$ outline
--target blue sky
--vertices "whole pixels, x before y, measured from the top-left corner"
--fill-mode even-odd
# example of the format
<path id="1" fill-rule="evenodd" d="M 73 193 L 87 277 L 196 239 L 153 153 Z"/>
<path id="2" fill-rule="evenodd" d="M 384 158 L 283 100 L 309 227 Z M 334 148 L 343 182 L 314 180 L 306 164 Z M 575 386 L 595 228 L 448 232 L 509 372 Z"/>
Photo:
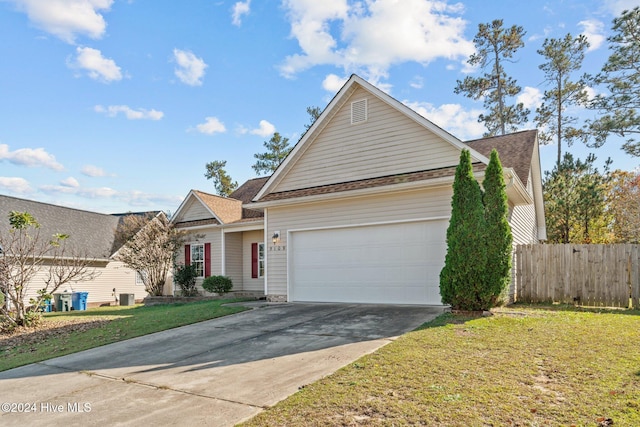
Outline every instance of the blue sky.
<path id="1" fill-rule="evenodd" d="M 276 130 L 295 144 L 309 121 L 306 106 L 325 106 L 352 72 L 360 75 L 462 140 L 480 137 L 485 129 L 476 120 L 483 106 L 453 92 L 457 80 L 479 73 L 466 65 L 479 24 L 502 18 L 505 26 L 522 25 L 526 31 L 525 46 L 505 69 L 524 88 L 520 99 L 534 111 L 545 88 L 537 52 L 546 38 L 585 34 L 591 44 L 582 71 L 596 73 L 608 56 L 606 38 L 610 33 L 611 21 L 624 9 L 640 5 L 640 0 L 563 0 L 549 1 L 465 0 L 458 2 L 419 0 L 327 0 L 239 1 L 193 0 L 0 0 L 0 58 L 0 194 L 107 213 L 146 210 L 175 211 L 191 188 L 214 192 L 212 183 L 204 177 L 206 162 L 227 159 L 227 172 L 240 183 L 255 176 L 251 167 L 266 141 Z M 627 156 L 619 148 L 621 142 L 613 140 L 597 151 L 575 145 L 569 149 L 582 159 L 591 151 L 601 160 L 611 156 L 614 168 L 629 170 L 640 167 L 640 159 Z M 549 171 L 554 163 L 556 146 L 542 146 L 542 168 Z"/>

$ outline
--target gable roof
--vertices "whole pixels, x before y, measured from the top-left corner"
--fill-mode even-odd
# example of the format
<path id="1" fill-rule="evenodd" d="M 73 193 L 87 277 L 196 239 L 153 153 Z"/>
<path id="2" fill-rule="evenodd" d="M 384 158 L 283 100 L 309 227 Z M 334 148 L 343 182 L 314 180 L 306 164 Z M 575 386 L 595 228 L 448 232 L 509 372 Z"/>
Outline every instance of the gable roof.
<path id="1" fill-rule="evenodd" d="M 196 190 L 192 190 L 192 192 L 211 212 L 222 224 L 236 221 L 242 218 L 242 202 L 238 200 L 211 194 Z"/>
<path id="2" fill-rule="evenodd" d="M 79 255 L 94 259 L 107 260 L 118 248 L 114 248 L 115 236 L 115 231 L 120 220 L 118 216 L 92 212 L 7 196 L 0 195 L 0 228 L 7 231 L 10 227 L 8 216 L 11 211 L 28 212 L 40 223 L 40 235 L 45 239 L 57 233 L 66 234 L 70 236 L 67 243 L 70 250 Z"/>
<path id="3" fill-rule="evenodd" d="M 176 211 L 171 220 L 176 226 L 183 227 L 230 224 L 245 221 L 252 221 L 263 217 L 263 213 L 260 211 L 244 208 L 243 204 L 248 203 L 254 198 L 256 194 L 270 177 L 262 177 L 248 180 L 227 197 L 212 194 L 197 190 L 192 189 Z M 184 220 L 181 218 L 184 213 L 188 211 L 193 202 L 200 203 L 206 210 L 209 216 L 206 218 L 200 218 L 188 220 Z"/>
<path id="4" fill-rule="evenodd" d="M 261 189 L 253 200 L 255 202 L 262 202 L 264 197 L 275 189 L 278 184 L 303 154 L 309 144 L 313 142 L 316 136 L 334 116 L 357 88 L 361 88 L 384 103 L 420 125 L 447 143 L 461 150 L 465 148 L 470 149 L 472 158 L 487 165 L 490 160 L 480 153 L 467 146 L 461 141 L 391 96 L 367 82 L 357 75 L 353 74 L 343 86 L 318 118 L 293 148 L 289 154 Z"/>
<path id="5" fill-rule="evenodd" d="M 501 162 L 503 166 L 513 168 L 515 172 L 523 184 L 527 186 L 531 170 L 533 154 L 534 149 L 538 143 L 537 138 L 537 130 L 527 130 L 505 135 L 490 137 L 467 141 L 466 144 L 489 158 L 491 151 L 495 148 L 498 152 Z"/>

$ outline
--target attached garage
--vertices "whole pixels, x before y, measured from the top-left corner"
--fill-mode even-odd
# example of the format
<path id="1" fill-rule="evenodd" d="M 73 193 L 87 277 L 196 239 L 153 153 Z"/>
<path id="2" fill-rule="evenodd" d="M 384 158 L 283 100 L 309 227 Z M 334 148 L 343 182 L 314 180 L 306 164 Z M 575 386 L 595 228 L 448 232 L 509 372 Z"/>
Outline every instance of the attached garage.
<path id="1" fill-rule="evenodd" d="M 446 220 L 433 220 L 309 230 L 291 231 L 289 237 L 288 258 L 289 296 L 290 301 L 407 304 L 442 304 L 439 292 L 439 274 L 444 264 L 444 255 L 446 251 Z"/>

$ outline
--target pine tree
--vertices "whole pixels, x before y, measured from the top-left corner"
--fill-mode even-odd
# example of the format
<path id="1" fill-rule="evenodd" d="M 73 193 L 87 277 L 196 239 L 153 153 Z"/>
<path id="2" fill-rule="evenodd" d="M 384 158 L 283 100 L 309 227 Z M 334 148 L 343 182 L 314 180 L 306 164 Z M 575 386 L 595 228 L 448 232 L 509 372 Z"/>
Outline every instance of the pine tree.
<path id="1" fill-rule="evenodd" d="M 591 107 L 602 114 L 590 124 L 590 130 L 594 135 L 596 143 L 592 146 L 598 147 L 605 143 L 609 134 L 617 135 L 627 139 L 621 149 L 633 156 L 640 157 L 640 142 L 638 137 L 640 130 L 640 7 L 636 7 L 631 10 L 624 10 L 619 18 L 614 19 L 612 30 L 614 34 L 608 38 L 610 51 L 612 52 L 602 70 L 594 79 L 593 84 L 598 85 L 605 85 L 607 94 L 600 94 L 591 102 Z"/>
<path id="2" fill-rule="evenodd" d="M 503 20 L 497 19 L 488 24 L 479 24 L 477 33 L 474 39 L 476 51 L 467 61 L 470 65 L 479 67 L 486 72 L 481 77 L 472 77 L 468 76 L 462 81 L 458 81 L 454 92 L 475 100 L 483 100 L 487 113 L 479 116 L 478 121 L 483 122 L 488 130 L 484 136 L 504 135 L 510 131 L 518 130 L 518 126 L 526 123 L 529 112 L 522 103 L 510 104 L 508 100 L 518 95 L 521 91 L 515 80 L 506 74 L 503 63 L 511 61 L 516 51 L 524 46 L 522 39 L 525 33 L 522 27 L 514 25 L 508 29 L 503 28 Z"/>
<path id="3" fill-rule="evenodd" d="M 551 143 L 555 137 L 557 148 L 557 166 L 562 160 L 562 143 L 566 142 L 570 146 L 575 139 L 587 140 L 588 136 L 586 130 L 575 126 L 578 118 L 567 113 L 573 107 L 585 105 L 587 101 L 586 83 L 581 77 L 573 82 L 571 74 L 581 68 L 585 53 L 589 46 L 587 39 L 583 34 L 574 38 L 571 34 L 567 34 L 563 39 L 546 39 L 538 53 L 548 61 L 538 67 L 545 73 L 545 81 L 550 88 L 544 92 L 543 104 L 537 108 L 535 120 L 539 128 L 547 130 L 539 132 L 540 142 L 545 143 Z"/>
<path id="4" fill-rule="evenodd" d="M 263 144 L 268 151 L 264 153 L 253 154 L 257 161 L 252 167 L 258 175 L 265 173 L 270 174 L 274 172 L 291 151 L 292 147 L 289 147 L 289 139 L 285 137 L 284 138 L 277 132 L 275 132 L 271 139 Z"/>
<path id="5" fill-rule="evenodd" d="M 451 305 L 453 309 L 472 310 L 480 310 L 485 308 L 483 302 L 480 297 L 482 293 L 484 271 L 486 264 L 486 252 L 484 248 L 484 210 L 482 202 L 482 192 L 479 185 L 473 175 L 470 153 L 468 150 L 462 150 L 453 185 L 452 209 L 450 221 L 447 231 L 447 251 L 445 259 L 445 265 L 440 274 L 440 291 L 443 303 Z"/>
<path id="6" fill-rule="evenodd" d="M 486 226 L 485 231 L 485 237 L 487 262 L 484 275 L 485 279 L 485 299 L 488 304 L 487 308 L 494 306 L 498 302 L 501 295 L 506 289 L 510 281 L 512 244 L 513 239 L 508 221 L 508 204 L 502 166 L 499 157 L 498 153 L 495 149 L 491 151 L 490 161 L 485 171 L 483 200 Z"/>
<path id="7" fill-rule="evenodd" d="M 233 181 L 224 168 L 226 167 L 226 161 L 213 161 L 206 164 L 206 168 L 205 177 L 212 180 L 217 194 L 225 197 L 229 195 L 239 187 L 237 181 Z"/>

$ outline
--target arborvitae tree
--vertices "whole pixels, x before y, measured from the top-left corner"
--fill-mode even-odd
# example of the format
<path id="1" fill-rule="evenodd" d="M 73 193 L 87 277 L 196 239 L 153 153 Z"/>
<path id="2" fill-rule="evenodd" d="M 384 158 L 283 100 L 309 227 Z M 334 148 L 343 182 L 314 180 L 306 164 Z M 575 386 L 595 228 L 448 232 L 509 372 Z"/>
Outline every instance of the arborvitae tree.
<path id="1" fill-rule="evenodd" d="M 253 154 L 257 161 L 252 167 L 258 175 L 265 173 L 270 174 L 274 172 L 291 151 L 292 147 L 289 147 L 288 138 L 284 137 L 284 138 L 276 131 L 269 141 L 265 141 L 263 145 L 267 148 L 267 152 L 263 153 Z"/>
<path id="2" fill-rule="evenodd" d="M 478 31 L 474 39 L 477 52 L 472 55 L 467 62 L 473 66 L 478 66 L 486 72 L 480 77 L 472 77 L 468 76 L 462 81 L 458 81 L 454 92 L 475 100 L 484 99 L 484 106 L 489 113 L 479 115 L 478 121 L 483 122 L 488 130 L 484 136 L 504 135 L 510 131 L 518 130 L 518 126 L 526 123 L 529 112 L 522 103 L 510 104 L 509 100 L 518 95 L 521 91 L 515 80 L 507 75 L 504 69 L 503 62 L 509 62 L 517 50 L 524 46 L 522 39 L 525 33 L 521 26 L 513 26 L 507 29 L 503 28 L 503 20 L 493 20 L 490 24 L 479 24 Z"/>
<path id="3" fill-rule="evenodd" d="M 486 169 L 483 184 L 484 189 L 483 200 L 486 224 L 485 236 L 487 263 L 485 273 L 486 287 L 489 297 L 490 306 L 494 306 L 498 302 L 501 295 L 510 283 L 512 243 L 513 239 L 510 226 L 508 222 L 508 202 L 502 167 L 497 151 L 495 149 L 491 152 L 490 161 Z"/>
<path id="4" fill-rule="evenodd" d="M 237 181 L 233 181 L 224 168 L 226 167 L 226 161 L 213 161 L 206 164 L 206 168 L 205 177 L 212 180 L 217 194 L 225 197 L 230 195 L 238 186 Z"/>
<path id="5" fill-rule="evenodd" d="M 452 208 L 450 221 L 447 231 L 447 251 L 444 266 L 440 274 L 440 291 L 443 303 L 451 305 L 453 309 L 472 310 L 481 310 L 487 308 L 484 298 L 484 271 L 486 264 L 486 255 L 484 234 L 485 224 L 482 200 L 482 192 L 478 183 L 474 178 L 469 150 L 462 150 L 460 158 L 460 162 L 457 168 L 453 187 Z"/>
<path id="6" fill-rule="evenodd" d="M 585 129 L 574 126 L 578 118 L 567 113 L 570 108 L 587 104 L 586 84 L 583 79 L 571 80 L 571 73 L 580 69 L 589 44 L 585 36 L 581 35 L 575 38 L 571 34 L 567 34 L 563 39 L 546 39 L 538 53 L 548 61 L 538 67 L 545 73 L 545 81 L 550 88 L 544 92 L 543 104 L 536 110 L 537 114 L 535 119 L 540 129 L 548 129 L 539 133 L 540 141 L 544 143 L 551 143 L 555 137 L 557 148 L 557 164 L 560 164 L 562 157 L 562 143 L 566 142 L 570 146 L 575 139 L 587 140 L 587 133 Z"/>

